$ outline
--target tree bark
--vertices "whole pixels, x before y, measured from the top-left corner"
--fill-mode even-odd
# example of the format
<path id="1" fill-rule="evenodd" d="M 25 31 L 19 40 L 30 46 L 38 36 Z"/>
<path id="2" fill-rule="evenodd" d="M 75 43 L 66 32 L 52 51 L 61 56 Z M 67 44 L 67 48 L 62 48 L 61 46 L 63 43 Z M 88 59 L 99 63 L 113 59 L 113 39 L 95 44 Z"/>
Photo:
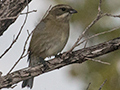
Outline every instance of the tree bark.
<path id="1" fill-rule="evenodd" d="M 31 0 L 1 0 L 3 1 L 0 0 L 0 36 L 3 35 L 3 34 L 12 23 L 16 20 L 20 13 L 26 6 L 27 4 L 28 6 L 28 2 L 29 4 Z"/>
<path id="2" fill-rule="evenodd" d="M 95 58 L 99 56 L 104 55 L 108 53 L 112 52 L 119 49 L 120 47 L 120 37 L 116 38 L 107 42 L 106 42 L 100 44 L 85 48 L 70 52 L 66 54 L 67 53 L 64 53 L 51 60 L 50 60 L 48 64 L 49 68 L 46 69 L 43 64 L 38 65 L 34 67 L 30 67 L 19 70 L 4 76 L 1 76 L 0 79 L 0 89 L 9 87 L 10 86 L 26 79 L 30 78 L 34 76 L 34 77 L 42 74 L 53 70 L 58 69 L 64 66 L 76 63 L 81 63 L 87 61 L 85 60 L 89 60 L 86 58 Z"/>

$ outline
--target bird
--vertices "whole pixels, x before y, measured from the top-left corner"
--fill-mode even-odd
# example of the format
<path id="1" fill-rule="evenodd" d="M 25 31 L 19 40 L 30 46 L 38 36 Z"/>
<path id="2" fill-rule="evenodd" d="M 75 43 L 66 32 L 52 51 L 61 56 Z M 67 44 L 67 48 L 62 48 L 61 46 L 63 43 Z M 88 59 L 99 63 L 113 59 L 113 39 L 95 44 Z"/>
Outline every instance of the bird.
<path id="1" fill-rule="evenodd" d="M 70 27 L 69 22 L 72 15 L 73 14 L 78 12 L 69 5 L 65 4 L 59 4 L 54 6 L 48 11 L 48 13 L 38 24 L 33 31 L 32 37 L 30 43 L 30 45 L 28 51 L 30 52 L 28 56 L 29 66 L 30 67 L 32 67 L 38 64 L 39 63 L 44 63 L 45 61 L 44 59 L 47 57 L 53 56 L 58 54 L 58 53 L 62 51 L 66 44 L 68 40 L 69 36 Z M 22 86 L 22 88 L 27 87 L 31 89 L 33 87 L 33 83 L 34 77 L 28 79 L 23 81 Z"/>

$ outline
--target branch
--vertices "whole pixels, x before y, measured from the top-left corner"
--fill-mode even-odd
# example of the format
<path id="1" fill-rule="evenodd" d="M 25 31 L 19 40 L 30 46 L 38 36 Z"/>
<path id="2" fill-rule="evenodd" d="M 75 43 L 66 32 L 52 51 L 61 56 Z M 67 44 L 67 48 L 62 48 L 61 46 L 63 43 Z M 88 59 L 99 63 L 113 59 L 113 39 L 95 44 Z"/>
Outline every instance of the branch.
<path id="1" fill-rule="evenodd" d="M 9 26 L 13 23 L 14 23 L 14 22 L 17 18 L 22 10 L 27 6 L 27 0 L 4 0 L 0 1 L 1 2 L 0 5 L 0 37 L 4 32 L 5 31 L 6 31 Z M 32 0 L 28 0 L 28 3 L 32 2 L 30 1 Z"/>
<path id="2" fill-rule="evenodd" d="M 96 45 L 89 47 L 74 51 L 66 53 L 64 53 L 60 55 L 53 59 L 49 60 L 48 66 L 50 67 L 47 70 L 46 67 L 45 68 L 43 64 L 38 65 L 34 67 L 30 67 L 19 70 L 4 76 L 0 77 L 0 89 L 2 88 L 6 88 L 11 86 L 12 85 L 24 80 L 30 78 L 34 76 L 34 77 L 39 75 L 53 70 L 58 69 L 64 66 L 76 63 L 81 63 L 87 61 L 86 57 L 87 58 L 95 58 L 102 55 L 112 52 L 119 49 L 120 47 L 120 37 L 116 38 L 107 42 L 106 42 Z"/>

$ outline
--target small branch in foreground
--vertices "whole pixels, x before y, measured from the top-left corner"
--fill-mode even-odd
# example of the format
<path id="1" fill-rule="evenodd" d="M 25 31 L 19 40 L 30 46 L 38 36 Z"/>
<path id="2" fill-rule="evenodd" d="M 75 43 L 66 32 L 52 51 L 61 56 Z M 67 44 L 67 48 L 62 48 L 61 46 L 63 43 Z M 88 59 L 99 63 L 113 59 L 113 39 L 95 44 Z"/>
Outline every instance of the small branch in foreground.
<path id="1" fill-rule="evenodd" d="M 110 65 L 110 63 L 101 61 L 102 60 L 98 60 L 90 58 L 86 58 L 86 59 L 96 62 L 108 65 Z"/>
<path id="2" fill-rule="evenodd" d="M 19 13 L 17 16 L 9 17 L 0 18 L 0 21 L 8 19 L 16 19 L 19 15 Z M 33 10 L 25 13 L 20 13 L 20 15 L 28 14 L 30 13 L 37 12 L 37 10 Z"/>

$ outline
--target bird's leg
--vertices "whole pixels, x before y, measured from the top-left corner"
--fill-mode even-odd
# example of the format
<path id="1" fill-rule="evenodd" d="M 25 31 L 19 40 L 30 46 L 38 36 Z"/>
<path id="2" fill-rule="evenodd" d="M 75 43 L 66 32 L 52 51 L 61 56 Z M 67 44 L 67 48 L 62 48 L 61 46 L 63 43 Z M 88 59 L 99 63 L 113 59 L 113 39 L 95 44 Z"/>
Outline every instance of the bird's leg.
<path id="1" fill-rule="evenodd" d="M 40 59 L 39 63 L 43 64 L 45 68 L 43 71 L 43 72 L 48 69 L 50 68 L 48 64 L 50 62 L 43 60 L 45 59 L 40 57 Z"/>
<path id="2" fill-rule="evenodd" d="M 56 53 L 55 58 L 61 57 L 62 54 L 60 53 L 58 54 L 57 55 Z"/>

